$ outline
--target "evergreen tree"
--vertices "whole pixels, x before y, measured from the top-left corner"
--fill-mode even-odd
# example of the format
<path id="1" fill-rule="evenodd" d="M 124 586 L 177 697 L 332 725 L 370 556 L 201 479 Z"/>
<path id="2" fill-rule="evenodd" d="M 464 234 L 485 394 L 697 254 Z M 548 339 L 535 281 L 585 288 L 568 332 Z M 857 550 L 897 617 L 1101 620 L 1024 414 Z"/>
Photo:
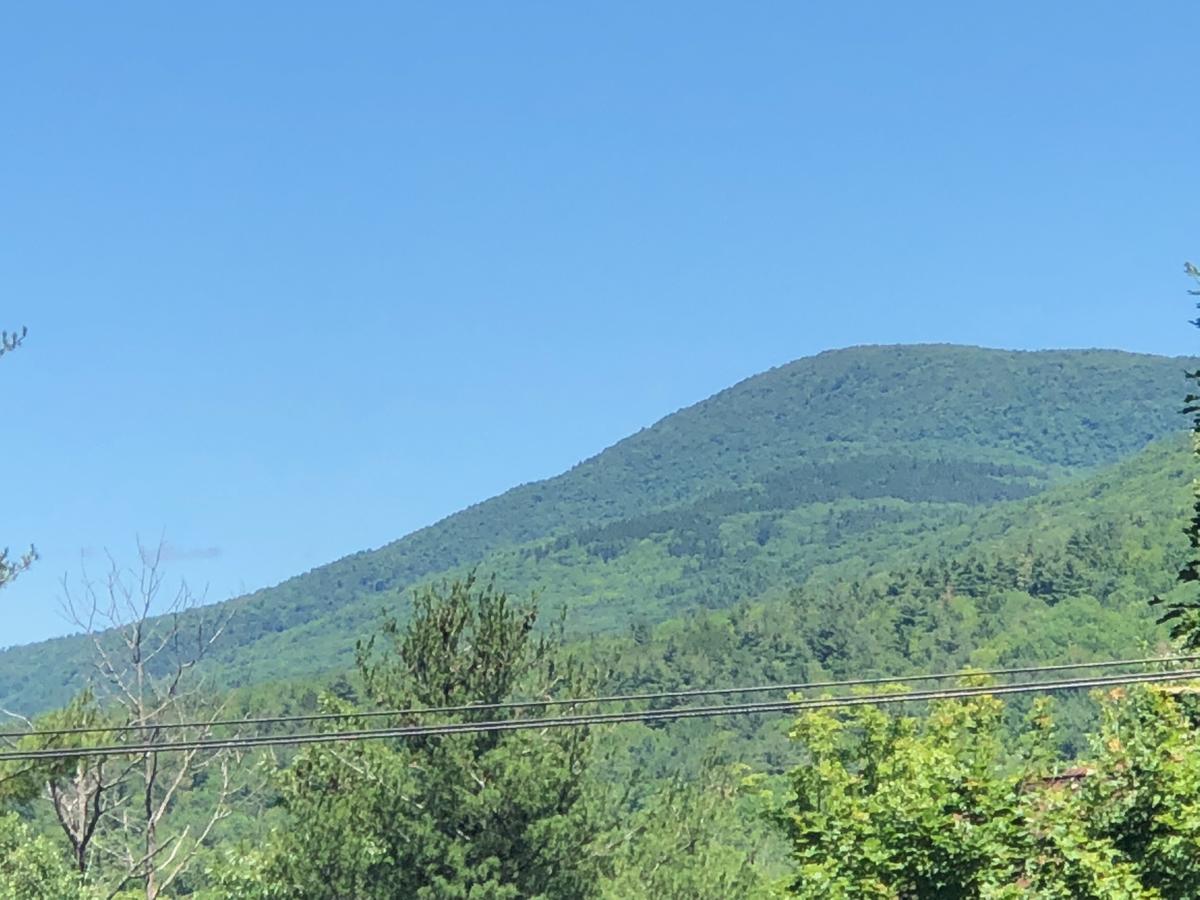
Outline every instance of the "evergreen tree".
<path id="1" fill-rule="evenodd" d="M 275 833 L 258 896 L 321 898 L 577 898 L 592 896 L 596 881 L 587 848 L 595 834 L 584 799 L 584 780 L 590 748 L 586 729 L 565 728 L 449 735 L 392 743 L 331 744 L 302 751 L 282 777 L 282 802 L 291 824 Z M 535 633 L 536 605 L 516 605 L 492 583 L 480 584 L 473 577 L 417 592 L 407 625 L 389 619 L 376 639 L 359 645 L 359 670 L 367 695 L 376 708 L 398 709 L 498 703 L 516 697 L 545 697 L 556 691 L 581 690 L 571 663 L 560 656 L 556 632 Z M 490 710 L 461 715 L 467 721 L 502 718 L 504 711 Z"/>
<path id="2" fill-rule="evenodd" d="M 1166 610 L 1159 622 L 1172 622 L 1171 635 L 1181 641 L 1185 649 L 1192 650 L 1200 648 L 1200 596 L 1193 590 L 1190 596 L 1179 599 L 1154 598 L 1151 604 L 1165 604 Z M 1191 557 L 1178 573 L 1178 581 L 1193 588 L 1200 582 L 1200 477 L 1193 484 L 1194 502 L 1192 516 L 1185 530 L 1189 540 Z M 1183 414 L 1192 416 L 1193 454 L 1200 459 L 1200 368 L 1186 373 L 1187 378 L 1193 386 L 1185 398 Z M 1200 269 L 1189 262 L 1185 264 L 1185 273 L 1200 285 Z M 1190 321 L 1195 326 L 1200 328 L 1200 317 Z M 1194 289 L 1188 292 L 1195 296 L 1200 296 L 1200 290 Z"/>

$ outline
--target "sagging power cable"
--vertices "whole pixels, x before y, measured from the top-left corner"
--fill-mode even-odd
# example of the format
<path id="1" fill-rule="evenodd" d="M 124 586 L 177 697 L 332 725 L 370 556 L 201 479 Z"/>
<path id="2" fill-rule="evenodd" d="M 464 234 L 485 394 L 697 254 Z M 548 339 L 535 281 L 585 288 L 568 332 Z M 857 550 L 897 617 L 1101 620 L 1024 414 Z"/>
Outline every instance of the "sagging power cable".
<path id="1" fill-rule="evenodd" d="M 1200 677 L 1200 668 L 1168 672 L 1152 672 L 1006 685 L 979 686 L 911 692 L 792 700 L 625 712 L 411 726 L 312 733 L 167 741 L 159 743 L 111 744 L 71 748 L 51 748 L 0 752 L 0 762 L 138 755 L 161 752 L 234 750 L 385 739 L 423 738 L 436 736 L 616 724 L 773 713 L 967 698 L 978 696 L 1000 696 L 1082 690 L 1115 686 L 1191 680 Z M 958 678 L 971 678 L 973 673 L 959 673 Z"/>
<path id="2" fill-rule="evenodd" d="M 328 721 L 443 715 L 488 711 L 541 709 L 606 704 L 679 700 L 742 694 L 782 693 L 960 679 L 967 675 L 1000 678 L 1055 672 L 1194 662 L 1200 660 L 1200 654 L 1160 657 L 1151 657 L 1018 667 L 807 682 L 766 684 L 566 698 L 552 698 L 441 706 L 358 711 L 313 713 L 176 722 L 134 723 L 0 732 L 0 738 L 51 737 L 88 734 L 121 734 L 136 731 L 170 732 L 185 729 L 202 729 L 310 723 Z"/>

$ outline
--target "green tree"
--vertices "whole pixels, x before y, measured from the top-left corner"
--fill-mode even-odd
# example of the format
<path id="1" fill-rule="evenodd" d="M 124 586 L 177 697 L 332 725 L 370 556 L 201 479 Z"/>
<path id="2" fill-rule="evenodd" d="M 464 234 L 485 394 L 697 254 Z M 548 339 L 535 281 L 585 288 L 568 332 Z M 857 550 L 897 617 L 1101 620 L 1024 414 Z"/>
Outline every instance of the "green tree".
<path id="1" fill-rule="evenodd" d="M 605 859 L 606 873 L 599 892 L 607 900 L 639 900 L 648 896 L 663 900 L 721 900 L 767 896 L 769 864 L 767 849 L 775 849 L 749 798 L 740 789 L 741 766 L 707 767 L 697 778 L 678 775 L 665 781 L 637 809 L 624 814 L 611 833 L 600 838 L 594 852 Z"/>
<path id="2" fill-rule="evenodd" d="M 1178 581 L 1191 588 L 1190 595 L 1179 599 L 1155 597 L 1151 604 L 1166 604 L 1160 623 L 1172 622 L 1171 633 L 1188 650 L 1200 649 L 1200 597 L 1194 589 L 1200 581 L 1200 477 L 1193 484 L 1194 501 L 1192 516 L 1185 530 L 1189 540 L 1191 557 L 1178 573 Z M 1192 416 L 1192 443 L 1194 456 L 1200 457 L 1200 369 L 1186 372 L 1186 376 L 1193 386 L 1186 396 L 1183 414 Z M 1200 269 L 1188 261 L 1185 265 L 1185 274 L 1200 285 Z M 1200 290 L 1194 289 L 1188 291 L 1192 296 L 1200 296 Z M 1200 328 L 1200 317 L 1190 322 Z"/>
<path id="3" fill-rule="evenodd" d="M 1115 692 L 1102 699 L 1103 720 L 1085 759 L 1069 765 L 1054 762 L 1052 721 L 1046 700 L 1036 705 L 1016 743 L 1002 728 L 1002 702 L 989 696 L 935 704 L 924 718 L 864 707 L 851 712 L 819 711 L 802 714 L 793 733 L 809 758 L 791 774 L 792 793 L 776 817 L 792 842 L 795 870 L 789 894 L 799 897 L 957 898 L 1193 898 L 1200 895 L 1200 857 L 1194 851 L 1200 839 L 1200 741 L 1193 689 L 1142 688 Z"/>
<path id="4" fill-rule="evenodd" d="M 14 813 L 0 814 L 0 895 L 11 900 L 64 900 L 91 896 L 81 885 L 78 877 L 53 843 L 46 837 L 36 833 Z"/>
<path id="5" fill-rule="evenodd" d="M 451 735 L 393 743 L 374 742 L 314 747 L 299 754 L 281 780 L 282 803 L 291 823 L 275 833 L 258 895 L 313 898 L 571 898 L 592 896 L 595 889 L 594 867 L 586 850 L 596 833 L 584 795 L 584 777 L 590 749 L 587 730 L 566 728 Z M 500 702 L 515 697 L 538 698 L 579 686 L 574 665 L 559 654 L 559 632 L 535 632 L 536 604 L 516 605 L 491 582 L 482 584 L 472 578 L 416 592 L 407 625 L 388 619 L 378 637 L 359 646 L 358 664 L 369 707 L 397 709 Z M 485 711 L 463 715 L 463 721 L 502 717 L 504 713 Z M 350 704 L 333 702 L 331 707 L 350 712 Z"/>

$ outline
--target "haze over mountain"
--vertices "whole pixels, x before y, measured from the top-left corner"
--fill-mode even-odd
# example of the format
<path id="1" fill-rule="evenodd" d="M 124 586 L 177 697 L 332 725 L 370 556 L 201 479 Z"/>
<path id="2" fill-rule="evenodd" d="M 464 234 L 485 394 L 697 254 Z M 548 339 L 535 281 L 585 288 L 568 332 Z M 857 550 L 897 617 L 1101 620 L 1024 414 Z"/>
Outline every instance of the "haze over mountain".
<path id="1" fill-rule="evenodd" d="M 370 630 L 381 609 L 403 605 L 405 590 L 425 580 L 475 568 L 496 575 L 507 589 L 541 591 L 547 606 L 566 605 L 571 631 L 613 633 L 696 609 L 714 609 L 792 589 L 830 566 L 877 566 L 945 531 L 973 523 L 990 506 L 1013 502 L 1134 454 L 1152 441 L 1181 430 L 1177 407 L 1187 360 L 1100 350 L 1018 352 L 945 345 L 855 347 L 805 358 L 752 377 L 642 430 L 554 478 L 519 486 L 378 549 L 355 554 L 229 603 L 236 614 L 213 659 L 230 685 L 314 673 L 349 666 L 355 639 Z M 60 701 L 84 684 L 87 648 L 78 638 L 65 638 L 0 653 L 0 702 L 30 710 Z"/>

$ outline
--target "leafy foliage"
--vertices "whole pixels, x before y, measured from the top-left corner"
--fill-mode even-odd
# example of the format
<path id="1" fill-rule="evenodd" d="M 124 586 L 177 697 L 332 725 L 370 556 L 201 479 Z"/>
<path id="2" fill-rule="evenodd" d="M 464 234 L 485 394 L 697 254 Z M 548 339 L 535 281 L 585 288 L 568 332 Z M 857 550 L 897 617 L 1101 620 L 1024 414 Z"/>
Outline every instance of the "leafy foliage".
<path id="1" fill-rule="evenodd" d="M 17 900 L 65 900 L 69 898 L 84 898 L 92 896 L 81 883 L 78 874 L 74 872 L 53 842 L 45 836 L 37 834 L 14 813 L 0 814 L 0 896 Z"/>
<path id="2" fill-rule="evenodd" d="M 1193 850 L 1200 838 L 1200 818 L 1195 801 L 1200 792 L 1200 743 L 1191 691 L 1176 696 L 1158 688 L 1114 692 L 1103 702 L 1103 725 L 1092 745 L 1090 759 L 1066 767 L 1056 762 L 1051 746 L 1052 720 L 1044 702 L 1035 707 L 1016 753 L 1010 752 L 1002 726 L 1002 704 L 990 697 L 938 703 L 924 719 L 864 706 L 851 713 L 804 713 L 792 734 L 809 757 L 791 776 L 792 793 L 777 816 L 793 843 L 796 875 L 789 892 L 797 897 L 1092 898 L 1191 898 L 1200 893 L 1200 863 Z"/>

